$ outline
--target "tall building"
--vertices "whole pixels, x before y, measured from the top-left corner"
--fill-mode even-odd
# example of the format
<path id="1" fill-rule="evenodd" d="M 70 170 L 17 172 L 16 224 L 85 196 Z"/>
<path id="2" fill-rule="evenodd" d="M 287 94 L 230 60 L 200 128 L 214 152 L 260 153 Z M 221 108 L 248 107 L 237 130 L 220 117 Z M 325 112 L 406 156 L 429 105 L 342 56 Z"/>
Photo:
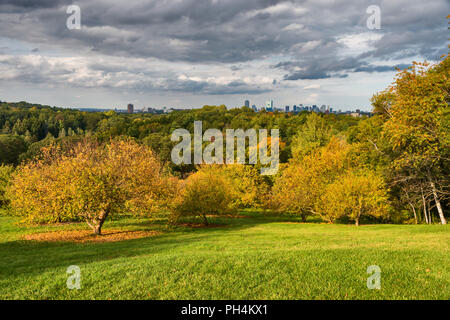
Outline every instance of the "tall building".
<path id="1" fill-rule="evenodd" d="M 129 114 L 135 113 L 134 112 L 134 105 L 132 104 L 128 104 L 128 105 L 127 109 Z"/>
<path id="2" fill-rule="evenodd" d="M 258 111 L 256 105 L 252 105 L 252 107 L 253 111 L 257 112 Z"/>
<path id="3" fill-rule="evenodd" d="M 290 106 L 289 108 L 289 106 L 285 106 L 285 112 L 288 113 L 289 111 Z"/>
<path id="4" fill-rule="evenodd" d="M 270 100 L 266 101 L 266 110 L 269 111 L 273 111 L 273 104 L 274 106 L 273 100 Z"/>
<path id="5" fill-rule="evenodd" d="M 249 108 L 250 106 L 250 101 L 249 100 L 245 100 L 245 105 L 244 103 L 245 107 Z"/>

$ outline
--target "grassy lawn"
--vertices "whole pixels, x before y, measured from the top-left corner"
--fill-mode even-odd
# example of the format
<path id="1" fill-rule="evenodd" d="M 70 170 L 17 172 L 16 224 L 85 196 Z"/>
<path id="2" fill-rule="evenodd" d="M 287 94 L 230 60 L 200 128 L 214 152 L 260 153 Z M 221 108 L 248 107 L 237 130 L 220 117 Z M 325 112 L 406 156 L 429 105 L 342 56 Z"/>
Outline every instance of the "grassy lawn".
<path id="1" fill-rule="evenodd" d="M 106 223 L 105 229 L 158 230 L 160 234 L 145 238 L 115 242 L 93 243 L 43 242 L 21 240 L 23 235 L 32 233 L 85 228 L 85 224 L 73 224 L 61 226 L 25 228 L 17 226 L 14 218 L 0 216 L 0 299 L 7 299 L 450 299 L 450 258 L 449 251 L 450 235 L 448 226 L 365 225 L 358 228 L 351 225 L 329 225 L 317 223 L 302 224 L 288 219 L 253 215 L 246 218 L 215 218 L 212 222 L 224 225 L 214 228 L 167 227 L 147 220 L 125 219 Z M 66 270 L 71 264 L 81 267 L 82 290 L 68 290 L 66 286 Z M 368 275 L 366 271 L 369 265 L 377 265 L 382 269 L 381 290 L 369 290 L 366 286 Z"/>

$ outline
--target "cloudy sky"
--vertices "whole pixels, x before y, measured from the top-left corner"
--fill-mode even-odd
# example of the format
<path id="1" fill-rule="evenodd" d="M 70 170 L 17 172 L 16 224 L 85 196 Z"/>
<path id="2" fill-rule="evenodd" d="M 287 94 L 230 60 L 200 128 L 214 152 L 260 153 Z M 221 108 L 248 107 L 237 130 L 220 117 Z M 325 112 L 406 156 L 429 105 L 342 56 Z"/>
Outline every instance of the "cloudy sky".
<path id="1" fill-rule="evenodd" d="M 230 107 L 242 106 L 245 99 L 260 107 L 271 98 L 277 107 L 298 104 L 327 104 L 339 109 L 370 109 L 369 99 L 375 92 L 383 89 L 392 82 L 396 66 L 404 67 L 414 60 L 437 61 L 442 54 L 447 53 L 448 33 L 446 16 L 450 13 L 450 0 L 353 0 L 304 0 L 288 1 L 266 0 L 80 0 L 0 0 L 0 101 L 24 101 L 67 107 L 124 108 L 127 103 L 134 103 L 136 108 L 164 106 L 182 108 L 224 104 Z M 81 10 L 81 29 L 67 29 L 67 7 L 76 4 Z M 381 29 L 369 29 L 366 21 L 372 17 L 366 10 L 371 5 L 377 5 L 381 10 Z"/>

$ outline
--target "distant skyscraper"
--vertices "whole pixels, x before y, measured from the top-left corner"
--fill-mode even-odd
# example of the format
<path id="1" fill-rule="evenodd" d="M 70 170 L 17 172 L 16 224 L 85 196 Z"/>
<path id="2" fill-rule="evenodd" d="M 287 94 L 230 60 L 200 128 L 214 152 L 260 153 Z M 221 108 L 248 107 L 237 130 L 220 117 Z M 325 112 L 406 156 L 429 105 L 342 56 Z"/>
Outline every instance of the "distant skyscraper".
<path id="1" fill-rule="evenodd" d="M 285 106 L 285 112 L 288 113 L 290 108 L 289 106 Z"/>
<path id="2" fill-rule="evenodd" d="M 134 112 L 134 105 L 132 104 L 128 104 L 128 105 L 127 109 L 129 114 L 135 113 Z"/>
<path id="3" fill-rule="evenodd" d="M 273 111 L 273 104 L 274 106 L 273 100 L 270 100 L 266 101 L 266 110 L 271 111 Z"/>
<path id="4" fill-rule="evenodd" d="M 257 112 L 258 111 L 256 105 L 252 105 L 252 107 L 253 111 Z"/>
<path id="5" fill-rule="evenodd" d="M 245 105 L 244 103 L 245 107 L 249 108 L 250 107 L 250 103 L 249 100 L 245 100 Z"/>

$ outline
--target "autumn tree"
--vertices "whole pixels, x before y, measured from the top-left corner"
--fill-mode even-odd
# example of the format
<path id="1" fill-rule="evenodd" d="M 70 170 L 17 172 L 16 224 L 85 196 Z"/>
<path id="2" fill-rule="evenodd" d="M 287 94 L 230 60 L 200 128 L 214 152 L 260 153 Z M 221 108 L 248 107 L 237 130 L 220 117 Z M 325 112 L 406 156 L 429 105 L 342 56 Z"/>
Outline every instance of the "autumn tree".
<path id="1" fill-rule="evenodd" d="M 89 141 L 77 144 L 69 150 L 63 150 L 60 146 L 52 145 L 43 149 L 41 156 L 37 159 L 19 167 L 13 178 L 9 194 L 14 212 L 23 217 L 23 222 L 30 223 L 48 223 L 65 221 L 82 220 L 86 222 L 97 235 L 101 234 L 101 229 L 108 216 L 115 215 L 123 213 L 125 209 L 147 213 L 159 210 L 167 197 L 167 189 L 170 185 L 161 165 L 154 155 L 151 150 L 130 140 L 113 140 L 106 144 Z"/>
<path id="2" fill-rule="evenodd" d="M 401 172 L 409 171 L 414 180 L 426 187 L 424 192 L 432 195 L 441 223 L 446 225 L 446 220 L 442 203 L 448 199 L 448 190 L 449 182 L 448 173 L 450 169 L 450 149 L 449 126 L 450 121 L 449 102 L 450 80 L 449 76 L 450 66 L 450 58 L 448 55 L 439 65 L 431 66 L 426 63 L 414 63 L 413 66 L 399 73 L 394 83 L 383 96 L 386 113 L 388 118 L 384 125 L 383 132 L 391 147 L 393 160 L 392 169 Z M 382 104 L 376 98 L 375 105 Z"/>
<path id="3" fill-rule="evenodd" d="M 218 174 L 221 174 L 225 176 L 231 184 L 233 191 L 236 195 L 235 199 L 236 201 L 235 206 L 242 208 L 252 208 L 263 207 L 266 203 L 269 190 L 269 185 L 260 173 L 258 169 L 250 165 L 232 164 L 234 165 L 226 165 L 218 168 Z"/>
<path id="4" fill-rule="evenodd" d="M 316 204 L 326 186 L 334 181 L 346 168 L 346 157 L 348 150 L 348 145 L 343 141 L 333 136 L 327 145 L 321 148 L 316 149 L 299 161 L 294 158 L 277 178 L 272 190 L 273 195 L 271 201 L 272 207 L 278 211 L 287 212 L 300 215 L 303 221 L 306 221 L 307 216 L 313 214 L 317 214 Z"/>
<path id="5" fill-rule="evenodd" d="M 206 166 L 201 169 L 187 178 L 187 179 L 181 182 L 181 190 L 174 202 L 172 211 L 174 220 L 184 216 L 192 216 L 201 218 L 204 224 L 208 225 L 207 215 L 222 215 L 234 213 L 236 208 L 235 205 L 237 196 L 233 189 L 232 183 L 224 175 L 218 174 L 214 166 Z"/>
<path id="6" fill-rule="evenodd" d="M 385 217 L 388 213 L 388 194 L 382 177 L 369 170 L 359 171 L 360 172 L 347 171 L 332 183 L 326 186 L 322 195 L 316 205 L 316 210 L 323 219 L 330 222 L 335 222 L 338 218 L 347 217 L 354 221 L 356 226 L 359 226 L 361 216 Z"/>

